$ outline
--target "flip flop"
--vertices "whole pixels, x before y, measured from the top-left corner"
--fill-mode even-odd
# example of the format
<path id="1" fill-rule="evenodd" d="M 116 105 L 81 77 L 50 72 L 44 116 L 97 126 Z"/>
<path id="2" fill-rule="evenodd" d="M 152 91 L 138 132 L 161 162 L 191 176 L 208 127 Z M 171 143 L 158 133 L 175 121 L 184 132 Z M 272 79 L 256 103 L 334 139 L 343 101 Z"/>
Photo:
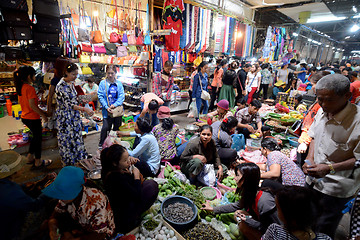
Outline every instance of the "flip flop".
<path id="1" fill-rule="evenodd" d="M 48 166 L 52 164 L 53 162 L 53 160 L 49 159 L 45 159 L 47 160 L 42 160 L 42 161 L 41 165 L 37 166 L 35 166 L 35 164 L 31 167 L 34 169 L 40 169 Z"/>

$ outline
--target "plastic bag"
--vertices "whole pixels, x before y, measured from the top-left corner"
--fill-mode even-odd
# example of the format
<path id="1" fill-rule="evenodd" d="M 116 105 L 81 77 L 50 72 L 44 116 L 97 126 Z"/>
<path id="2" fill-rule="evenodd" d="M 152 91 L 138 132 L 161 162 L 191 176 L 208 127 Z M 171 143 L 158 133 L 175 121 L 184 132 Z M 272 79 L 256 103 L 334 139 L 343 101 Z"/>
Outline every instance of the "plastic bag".
<path id="1" fill-rule="evenodd" d="M 207 186 L 214 186 L 216 179 L 215 171 L 214 169 L 214 165 L 212 164 L 205 164 L 202 170 L 198 176 L 197 175 L 197 180 L 203 184 Z"/>
<path id="2" fill-rule="evenodd" d="M 164 178 L 164 172 L 166 167 L 169 166 L 171 167 L 173 171 L 174 171 L 178 170 L 169 163 L 170 162 L 165 162 L 165 167 L 162 167 L 162 169 L 158 176 L 156 177 L 160 178 Z"/>
<path id="3" fill-rule="evenodd" d="M 146 237 L 154 238 L 154 232 L 156 231 L 160 231 L 161 227 L 162 227 L 163 219 L 161 215 L 159 214 L 154 217 L 153 218 L 142 221 L 140 227 L 140 232 Z M 144 226 L 144 223 L 151 220 L 153 220 L 159 223 L 159 225 L 152 231 L 151 232 L 147 230 Z"/>
<path id="4" fill-rule="evenodd" d="M 245 139 L 243 134 L 233 134 L 232 137 L 233 142 L 231 148 L 237 150 L 235 151 L 240 151 L 241 149 L 245 149 Z"/>
<path id="5" fill-rule="evenodd" d="M 229 240 L 231 240 L 230 235 L 226 232 L 226 228 L 223 223 L 215 218 L 212 218 L 211 222 L 207 222 L 206 220 L 202 219 L 201 218 L 201 223 L 205 224 L 209 224 L 212 227 L 222 235 L 224 239 Z"/>
<path id="6" fill-rule="evenodd" d="M 293 148 L 290 153 L 290 159 L 291 161 L 296 162 L 297 160 L 297 148 Z"/>
<path id="7" fill-rule="evenodd" d="M 193 118 L 198 115 L 197 111 L 196 102 L 194 98 L 191 104 L 190 103 L 190 108 L 188 109 L 190 109 L 187 117 L 189 118 Z"/>

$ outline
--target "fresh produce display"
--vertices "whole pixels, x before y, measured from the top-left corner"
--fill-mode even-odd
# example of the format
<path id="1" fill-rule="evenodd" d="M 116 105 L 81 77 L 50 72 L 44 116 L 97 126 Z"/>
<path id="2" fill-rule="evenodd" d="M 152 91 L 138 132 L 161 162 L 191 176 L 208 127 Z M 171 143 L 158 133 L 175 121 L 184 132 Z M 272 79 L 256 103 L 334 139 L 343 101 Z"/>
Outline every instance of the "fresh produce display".
<path id="1" fill-rule="evenodd" d="M 268 122 L 267 120 L 266 125 L 273 127 L 279 126 L 279 123 L 277 121 L 271 120 L 269 121 Z"/>
<path id="2" fill-rule="evenodd" d="M 205 187 L 200 190 L 202 194 L 206 200 L 212 200 L 216 197 L 217 193 L 215 189 L 210 187 Z"/>
<path id="3" fill-rule="evenodd" d="M 237 186 L 237 185 L 236 181 L 235 181 L 233 176 L 229 176 L 227 177 L 224 179 L 223 179 L 222 183 L 226 186 L 232 188 L 236 188 Z"/>
<path id="4" fill-rule="evenodd" d="M 153 231 L 159 224 L 160 223 L 152 219 L 151 219 L 147 221 L 142 225 L 146 228 L 144 229 L 147 229 L 149 231 Z"/>
<path id="5" fill-rule="evenodd" d="M 155 231 L 150 233 L 150 236 L 146 238 L 142 233 L 139 233 L 135 234 L 136 239 L 139 240 L 154 240 L 152 239 L 159 240 L 177 240 L 177 236 L 176 238 L 175 233 L 173 230 L 169 229 L 165 226 L 163 226 L 159 231 L 155 230 Z"/>
<path id="6" fill-rule="evenodd" d="M 286 104 L 286 102 L 284 105 L 284 102 L 280 102 L 282 103 L 277 103 L 275 106 L 278 111 L 281 112 L 285 113 L 289 113 L 289 109 Z"/>
<path id="7" fill-rule="evenodd" d="M 179 223 L 187 222 L 191 220 L 194 215 L 194 213 L 191 207 L 188 205 L 184 203 L 175 202 L 177 203 L 169 204 L 164 210 L 164 214 L 166 218 L 174 222 Z"/>
<path id="8" fill-rule="evenodd" d="M 227 198 L 230 203 L 234 203 L 239 201 L 240 199 L 239 195 L 237 193 L 233 192 L 228 192 L 226 195 Z"/>
<path id="9" fill-rule="evenodd" d="M 253 133 L 255 134 L 250 134 L 250 137 L 254 139 L 256 139 L 260 137 L 260 133 Z"/>
<path id="10" fill-rule="evenodd" d="M 193 228 L 187 231 L 182 234 L 185 239 L 190 240 L 211 239 L 216 240 L 220 240 L 224 239 L 222 235 L 216 230 L 208 224 L 201 223 L 197 223 Z"/>
<path id="11" fill-rule="evenodd" d="M 290 111 L 290 116 L 293 118 L 295 118 L 299 120 L 303 119 L 305 117 L 303 115 L 295 111 L 291 112 Z"/>

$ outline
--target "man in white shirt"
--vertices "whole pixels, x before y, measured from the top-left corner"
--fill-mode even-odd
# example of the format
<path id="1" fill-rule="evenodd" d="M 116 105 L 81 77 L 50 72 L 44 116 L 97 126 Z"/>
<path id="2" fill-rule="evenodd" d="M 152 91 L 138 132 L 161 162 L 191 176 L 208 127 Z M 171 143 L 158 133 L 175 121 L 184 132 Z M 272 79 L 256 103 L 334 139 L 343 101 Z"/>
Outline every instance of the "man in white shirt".
<path id="1" fill-rule="evenodd" d="M 311 164 L 305 163 L 303 167 L 304 172 L 309 175 L 307 178 L 307 184 L 311 186 L 319 197 L 323 208 L 322 213 L 318 221 L 318 231 L 326 234 L 333 238 L 337 227 L 342 216 L 342 211 L 345 207 L 345 203 L 349 201 L 360 187 L 360 169 L 354 169 L 356 159 L 360 159 L 360 107 L 353 105 L 348 101 L 351 96 L 350 89 L 350 81 L 345 77 L 339 74 L 332 74 L 324 77 L 316 84 L 316 94 L 321 108 L 318 112 L 309 131 L 309 135 L 312 139 L 307 158 Z"/>

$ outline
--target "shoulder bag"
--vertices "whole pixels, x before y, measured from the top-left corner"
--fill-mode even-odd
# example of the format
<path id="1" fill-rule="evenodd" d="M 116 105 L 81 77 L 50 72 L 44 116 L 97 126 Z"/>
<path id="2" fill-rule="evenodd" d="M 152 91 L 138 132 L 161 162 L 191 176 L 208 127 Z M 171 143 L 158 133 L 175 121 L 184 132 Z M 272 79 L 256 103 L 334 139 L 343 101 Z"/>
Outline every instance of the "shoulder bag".
<path id="1" fill-rule="evenodd" d="M 256 77 L 256 75 L 255 75 L 250 84 L 246 87 L 246 91 L 249 92 L 251 92 L 252 89 L 251 86 Z"/>
<path id="2" fill-rule="evenodd" d="M 204 101 L 209 100 L 211 99 L 211 98 L 209 93 L 205 90 L 203 90 L 201 80 L 200 74 L 198 74 L 199 76 L 199 80 L 201 88 L 201 99 L 206 100 Z"/>
<path id="3" fill-rule="evenodd" d="M 240 80 L 239 78 L 239 74 L 237 74 L 237 79 L 241 88 L 242 92 L 242 95 L 245 95 L 243 96 L 247 95 L 247 91 L 244 90 Z"/>
<path id="4" fill-rule="evenodd" d="M 112 118 L 120 117 L 124 115 L 124 109 L 122 105 L 117 107 L 113 109 L 112 108 L 112 113 L 108 112 L 109 117 Z M 105 79 L 105 87 L 106 93 L 108 104 L 110 107 L 110 102 L 108 96 L 108 94 L 107 83 Z"/>

